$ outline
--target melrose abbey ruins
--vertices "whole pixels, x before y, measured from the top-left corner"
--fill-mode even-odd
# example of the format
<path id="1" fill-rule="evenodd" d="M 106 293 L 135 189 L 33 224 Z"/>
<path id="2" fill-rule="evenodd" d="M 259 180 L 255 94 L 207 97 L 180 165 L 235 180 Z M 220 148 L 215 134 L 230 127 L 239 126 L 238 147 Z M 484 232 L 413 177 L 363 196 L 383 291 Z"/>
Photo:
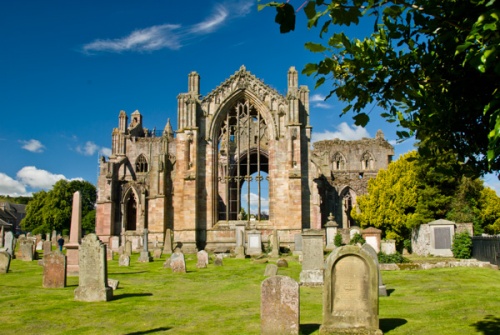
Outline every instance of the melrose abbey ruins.
<path id="1" fill-rule="evenodd" d="M 268 243 L 271 234 L 277 234 L 280 245 L 294 250 L 294 236 L 308 229 L 323 229 L 331 212 L 340 228 L 348 228 L 354 224 L 349 214 L 356 202 L 356 196 L 366 193 L 368 180 L 376 175 L 379 170 L 387 167 L 395 151 L 379 130 L 374 139 L 348 141 L 334 139 L 311 143 L 309 88 L 298 85 L 298 74 L 293 66 L 288 71 L 286 96 L 282 95 L 242 67 L 204 97 L 200 93 L 200 76 L 195 72 L 188 74 L 188 91 L 178 95 L 177 116 L 177 130 L 173 129 L 169 119 L 161 133 L 143 127 L 143 116 L 137 110 L 128 117 L 124 110 L 118 114 L 118 127 L 112 130 L 112 153 L 109 159 L 101 158 L 98 185 L 96 232 L 101 241 L 108 243 L 113 236 L 138 243 L 147 227 L 150 241 L 163 242 L 168 233 L 175 243 L 182 243 L 184 251 L 233 249 L 244 234 L 237 236 L 237 231 L 260 233 L 262 243 Z"/>

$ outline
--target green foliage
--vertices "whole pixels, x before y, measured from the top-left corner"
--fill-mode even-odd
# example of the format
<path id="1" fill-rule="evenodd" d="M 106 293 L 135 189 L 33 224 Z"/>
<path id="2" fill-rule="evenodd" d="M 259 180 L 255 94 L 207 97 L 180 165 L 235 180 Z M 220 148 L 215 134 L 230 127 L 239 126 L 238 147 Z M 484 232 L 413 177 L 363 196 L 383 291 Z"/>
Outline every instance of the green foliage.
<path id="1" fill-rule="evenodd" d="M 12 197 L 8 195 L 5 196 L 1 195 L 0 196 L 0 202 L 4 202 L 2 201 L 8 202 L 14 204 L 28 204 L 28 202 L 32 200 L 32 197 L 21 196 L 17 197 Z"/>
<path id="2" fill-rule="evenodd" d="M 413 136 L 420 141 L 419 152 L 422 157 L 431 159 L 451 152 L 455 156 L 454 168 L 471 176 L 478 176 L 486 172 L 500 171 L 500 91 L 497 86 L 500 79 L 500 26 L 497 0 L 448 1 L 428 0 L 413 1 L 377 0 L 343 0 L 329 1 L 317 0 L 307 2 L 304 11 L 307 17 L 309 28 L 318 28 L 320 37 L 325 38 L 324 44 L 307 43 L 306 48 L 313 52 L 320 52 L 327 56 L 319 62 L 306 65 L 301 73 L 317 77 L 316 87 L 323 85 L 328 81 L 333 86 L 328 97 L 334 95 L 347 104 L 342 113 L 354 112 L 355 125 L 365 126 L 369 121 L 369 115 L 363 111 L 375 105 L 383 109 L 382 116 L 389 122 L 397 122 L 403 129 L 397 133 L 402 140 Z M 351 38 L 343 32 L 328 35 L 331 25 L 344 26 L 356 25 L 361 22 L 373 24 L 373 31 L 362 38 Z M 283 5 L 274 2 L 258 8 Z M 287 22 L 278 22 L 283 32 L 282 25 L 288 26 Z"/>
<path id="3" fill-rule="evenodd" d="M 462 232 L 464 233 L 455 234 L 452 247 L 452 252 L 455 258 L 462 259 L 468 259 L 471 257 L 472 249 L 472 240 L 468 233 L 466 232 Z"/>
<path id="4" fill-rule="evenodd" d="M 404 257 L 399 253 L 397 252 L 393 254 L 386 254 L 382 252 L 378 252 L 378 259 L 379 263 L 384 264 L 388 264 L 397 263 L 395 264 L 404 263 L 408 263 L 409 261 L 408 259 Z"/>
<path id="5" fill-rule="evenodd" d="M 481 191 L 481 195 L 480 206 L 481 206 L 480 215 L 482 227 L 486 233 L 491 234 L 500 234 L 500 199 L 497 195 L 495 191 L 490 188 L 485 188 Z"/>
<path id="6" fill-rule="evenodd" d="M 403 246 L 408 252 L 409 253 L 411 254 L 412 252 L 412 244 L 410 239 L 405 239 L 403 242 Z"/>
<path id="7" fill-rule="evenodd" d="M 343 245 L 342 235 L 339 233 L 337 233 L 334 238 L 334 245 L 337 247 L 339 247 Z"/>
<path id="8" fill-rule="evenodd" d="M 93 210 L 88 212 L 85 216 L 82 217 L 82 229 L 86 234 L 95 232 L 96 212 L 95 208 Z"/>
<path id="9" fill-rule="evenodd" d="M 363 238 L 361 234 L 357 233 L 355 234 L 354 234 L 349 243 L 350 245 L 354 245 L 358 244 L 358 243 L 362 245 L 366 243 L 365 239 Z"/>
<path id="10" fill-rule="evenodd" d="M 65 180 L 59 180 L 50 191 L 41 191 L 33 194 L 33 200 L 29 202 L 26 208 L 26 217 L 20 222 L 23 230 L 34 234 L 43 233 L 47 233 L 55 230 L 60 232 L 64 229 L 69 229 L 71 224 L 72 202 L 74 192 L 80 191 L 82 204 L 82 218 L 85 218 L 85 228 L 92 232 L 95 228 L 95 211 L 94 214 L 94 221 L 92 226 L 91 213 L 87 219 L 86 217 L 88 213 L 94 211 L 97 195 L 95 186 L 88 182 L 77 180 L 69 182 Z"/>

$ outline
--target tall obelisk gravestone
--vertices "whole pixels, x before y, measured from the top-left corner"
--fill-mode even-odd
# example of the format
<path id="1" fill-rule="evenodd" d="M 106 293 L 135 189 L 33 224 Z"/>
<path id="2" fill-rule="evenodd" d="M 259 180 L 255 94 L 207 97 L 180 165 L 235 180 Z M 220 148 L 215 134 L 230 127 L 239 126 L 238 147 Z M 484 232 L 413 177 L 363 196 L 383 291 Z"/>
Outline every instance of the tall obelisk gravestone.
<path id="1" fill-rule="evenodd" d="M 69 243 L 65 245 L 67 252 L 66 251 L 67 261 L 67 276 L 78 276 L 79 272 L 79 248 L 81 241 L 82 232 L 81 231 L 81 196 L 79 190 L 73 194 L 72 213 L 70 232 L 70 238 Z"/>

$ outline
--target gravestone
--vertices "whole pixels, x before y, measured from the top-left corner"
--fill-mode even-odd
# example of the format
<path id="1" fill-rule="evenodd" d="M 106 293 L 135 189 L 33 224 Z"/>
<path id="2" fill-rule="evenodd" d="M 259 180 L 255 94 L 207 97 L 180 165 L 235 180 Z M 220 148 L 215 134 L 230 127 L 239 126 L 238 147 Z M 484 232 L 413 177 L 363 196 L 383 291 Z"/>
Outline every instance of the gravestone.
<path id="1" fill-rule="evenodd" d="M 323 231 L 310 229 L 311 230 L 304 231 L 302 235 L 303 251 L 302 270 L 300 274 L 300 283 L 307 286 L 318 286 L 323 284 L 324 274 L 323 276 L 324 268 L 323 239 L 324 234 Z"/>
<path id="2" fill-rule="evenodd" d="M 378 269 L 370 253 L 358 246 L 349 246 L 338 247 L 327 257 L 323 290 L 323 322 L 320 328 L 320 334 L 349 334 L 382 335 L 379 325 L 378 306 Z"/>
<path id="3" fill-rule="evenodd" d="M 155 248 L 153 251 L 153 255 L 154 259 L 160 259 L 162 255 L 162 249 L 160 248 Z"/>
<path id="4" fill-rule="evenodd" d="M 43 260 L 44 269 L 43 274 L 43 288 L 64 288 L 66 285 L 66 256 L 60 252 L 56 251 L 44 255 Z"/>
<path id="5" fill-rule="evenodd" d="M 184 255 L 180 250 L 181 249 L 176 249 L 174 253 L 171 255 L 169 264 L 171 269 L 172 269 L 172 272 L 179 273 L 186 273 L 186 267 Z"/>
<path id="6" fill-rule="evenodd" d="M 261 335 L 298 335 L 300 326 L 300 305 L 299 284 L 289 277 L 277 275 L 264 280 L 261 285 Z"/>
<path id="7" fill-rule="evenodd" d="M 67 274 L 70 276 L 77 276 L 79 272 L 79 249 L 81 241 L 82 233 L 81 217 L 82 209 L 81 211 L 82 203 L 81 196 L 79 190 L 73 193 L 72 212 L 70 231 L 70 237 L 69 242 L 65 245 L 66 249 L 67 263 Z"/>
<path id="8" fill-rule="evenodd" d="M 51 236 L 51 241 L 54 246 L 57 246 L 57 231 L 55 230 L 53 230 Z"/>
<path id="9" fill-rule="evenodd" d="M 293 255 L 302 255 L 302 235 L 301 233 L 299 234 L 295 234 L 294 237 L 294 248 Z"/>
<path id="10" fill-rule="evenodd" d="M 150 262 L 152 261 L 152 257 L 150 255 L 148 248 L 148 230 L 149 229 L 145 228 L 143 234 L 143 249 L 140 253 L 140 257 L 138 258 L 138 262 Z"/>
<path id="11" fill-rule="evenodd" d="M 376 251 L 371 245 L 372 244 L 365 243 L 362 247 L 362 249 L 368 252 L 371 256 L 375 262 L 377 267 L 378 277 L 379 296 L 387 296 L 387 291 L 386 287 L 383 283 L 382 276 L 379 265 L 377 252 Z"/>
<path id="12" fill-rule="evenodd" d="M 387 255 L 391 255 L 396 253 L 396 249 L 395 240 L 385 240 L 381 241 L 381 252 Z"/>
<path id="13" fill-rule="evenodd" d="M 107 270 L 106 249 L 106 245 L 101 242 L 97 236 L 98 235 L 92 233 L 83 238 L 81 242 L 79 256 L 79 286 L 75 290 L 75 300 L 88 302 L 107 301 L 111 300 L 113 295 L 112 290 L 108 285 L 107 280 Z"/>
<path id="14" fill-rule="evenodd" d="M 139 237 L 135 236 L 133 236 L 131 242 L 132 240 L 132 251 L 136 251 L 138 250 L 140 246 Z"/>
<path id="15" fill-rule="evenodd" d="M 254 256 L 260 256 L 262 253 L 262 244 L 261 235 L 260 231 L 253 230 L 248 232 L 248 247 L 246 253 L 247 255 Z"/>
<path id="16" fill-rule="evenodd" d="M 362 236 L 366 242 L 366 244 L 368 244 L 372 246 L 376 253 L 380 252 L 381 248 L 380 246 L 381 244 L 381 237 L 382 231 L 376 228 L 372 227 L 368 227 L 362 231 Z"/>
<path id="17" fill-rule="evenodd" d="M 110 240 L 110 249 L 113 251 L 118 251 L 120 244 L 119 246 L 120 238 L 117 236 L 112 236 Z"/>
<path id="18" fill-rule="evenodd" d="M 130 266 L 130 256 L 129 256 L 125 254 L 121 254 L 119 258 L 119 266 L 126 266 L 126 267 Z"/>
<path id="19" fill-rule="evenodd" d="M 171 229 L 166 229 L 165 236 L 164 240 L 163 253 L 168 254 L 172 254 L 173 250 L 172 249 L 172 238 Z"/>
<path id="20" fill-rule="evenodd" d="M 14 255 L 14 251 L 15 239 L 13 234 L 11 231 L 7 231 L 9 232 L 5 233 L 4 242 L 4 248 L 7 253 L 11 256 L 11 260 L 12 259 Z"/>
<path id="21" fill-rule="evenodd" d="M 270 237 L 271 251 L 271 252 L 270 256 L 274 258 L 280 257 L 279 256 L 279 239 L 277 230 L 274 230 Z"/>
<path id="22" fill-rule="evenodd" d="M 223 266 L 223 255 L 221 254 L 217 254 L 215 255 L 214 264 L 216 266 Z"/>
<path id="23" fill-rule="evenodd" d="M 109 260 L 113 260 L 114 258 L 114 254 L 113 250 L 106 248 L 107 250 L 107 258 L 108 262 Z"/>
<path id="24" fill-rule="evenodd" d="M 280 260 L 279 258 L 276 264 L 278 267 L 282 267 L 286 268 L 288 267 L 288 263 L 286 259 L 281 258 Z"/>
<path id="25" fill-rule="evenodd" d="M 48 254 L 52 252 L 52 244 L 50 240 L 47 240 L 43 242 L 43 251 L 44 255 Z"/>
<path id="26" fill-rule="evenodd" d="M 32 239 L 28 239 L 24 238 L 26 239 L 20 239 L 19 242 L 19 259 L 23 261 L 33 261 L 34 257 L 33 250 L 33 241 Z"/>
<path id="27" fill-rule="evenodd" d="M 125 249 L 124 254 L 128 256 L 131 256 L 132 252 L 132 242 L 129 240 L 128 239 L 125 243 Z"/>
<path id="28" fill-rule="evenodd" d="M 43 249 L 43 244 L 44 242 L 40 240 L 40 241 L 37 242 L 36 247 L 36 251 L 42 251 Z"/>
<path id="29" fill-rule="evenodd" d="M 117 289 L 118 289 L 119 281 L 119 280 L 112 279 L 108 278 L 108 285 L 113 291 Z"/>
<path id="30" fill-rule="evenodd" d="M 235 252 L 235 258 L 240 259 L 244 259 L 245 257 L 245 235 L 246 223 L 244 222 L 237 222 L 235 226 L 236 244 L 234 252 Z"/>
<path id="31" fill-rule="evenodd" d="M 8 273 L 10 265 L 11 257 L 11 256 L 8 252 L 4 251 L 0 251 L 0 274 L 4 274 Z"/>
<path id="32" fill-rule="evenodd" d="M 197 253 L 197 268 L 207 268 L 209 262 L 208 257 L 208 253 L 204 250 L 202 250 Z"/>
<path id="33" fill-rule="evenodd" d="M 3 248 L 4 244 L 4 226 L 2 225 L 0 229 L 0 248 Z"/>
<path id="34" fill-rule="evenodd" d="M 273 264 L 268 264 L 265 269 L 264 276 L 270 277 L 268 276 L 273 276 L 277 275 L 278 267 L 277 265 Z"/>

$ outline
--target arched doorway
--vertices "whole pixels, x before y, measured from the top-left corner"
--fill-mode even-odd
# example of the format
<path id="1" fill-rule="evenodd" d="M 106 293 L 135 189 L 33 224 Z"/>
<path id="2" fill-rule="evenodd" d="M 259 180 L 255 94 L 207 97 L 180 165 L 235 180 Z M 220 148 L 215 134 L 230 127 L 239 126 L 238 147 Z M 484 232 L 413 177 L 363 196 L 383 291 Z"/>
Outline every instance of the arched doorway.
<path id="1" fill-rule="evenodd" d="M 136 201 L 134 192 L 129 192 L 129 194 L 125 203 L 125 216 L 126 214 L 125 221 L 125 229 L 128 231 L 135 231 L 137 228 L 137 201 Z"/>

